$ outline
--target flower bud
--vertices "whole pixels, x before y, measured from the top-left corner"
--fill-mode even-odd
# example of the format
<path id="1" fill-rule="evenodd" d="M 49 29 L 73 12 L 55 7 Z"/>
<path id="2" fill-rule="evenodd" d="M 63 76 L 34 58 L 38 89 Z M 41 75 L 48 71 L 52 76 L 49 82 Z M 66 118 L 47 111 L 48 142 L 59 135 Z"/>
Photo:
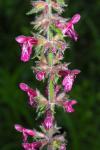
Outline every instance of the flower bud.
<path id="1" fill-rule="evenodd" d="M 60 150 L 66 150 L 66 148 L 65 144 L 62 144 L 59 149 Z"/>
<path id="2" fill-rule="evenodd" d="M 53 117 L 51 112 L 49 111 L 48 111 L 44 120 L 43 125 L 47 131 L 48 130 L 51 128 L 52 128 L 53 124 Z"/>
<path id="3" fill-rule="evenodd" d="M 41 71 L 38 71 L 36 74 L 36 79 L 40 81 L 44 79 L 45 75 L 45 72 Z"/>

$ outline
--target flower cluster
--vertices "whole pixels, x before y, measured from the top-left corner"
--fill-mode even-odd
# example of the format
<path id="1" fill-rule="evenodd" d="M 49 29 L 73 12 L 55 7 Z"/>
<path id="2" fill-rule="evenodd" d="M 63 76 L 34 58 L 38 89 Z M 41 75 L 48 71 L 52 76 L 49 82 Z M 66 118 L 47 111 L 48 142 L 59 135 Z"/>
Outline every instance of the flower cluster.
<path id="1" fill-rule="evenodd" d="M 45 82 L 48 78 L 48 83 L 44 90 L 44 95 L 37 88 L 33 89 L 25 83 L 20 83 L 19 88 L 27 94 L 28 98 L 28 102 L 31 107 L 37 110 L 36 111 L 39 118 L 40 114 L 43 118 L 40 126 L 41 132 L 34 129 L 33 130 L 27 129 L 20 125 L 16 124 L 15 127 L 16 130 L 22 133 L 23 140 L 22 147 L 26 150 L 31 150 L 42 149 L 45 145 L 48 150 L 53 150 L 51 149 L 60 150 L 66 150 L 66 141 L 62 133 L 61 135 L 55 119 L 55 106 L 59 106 L 63 108 L 67 113 L 71 113 L 75 111 L 74 106 L 78 102 L 73 99 L 71 100 L 68 95 L 71 91 L 77 75 L 81 72 L 77 69 L 69 70 L 69 64 L 71 63 L 62 62 L 64 55 L 65 50 L 69 48 L 69 43 L 66 43 L 65 38 L 70 38 L 76 41 L 78 40 L 78 35 L 73 26 L 80 20 L 80 14 L 76 14 L 69 20 L 62 17 L 61 18 L 61 14 L 66 6 L 63 0 L 50 0 L 42 1 L 44 0 L 32 1 L 32 10 L 27 13 L 28 15 L 30 14 L 39 13 L 35 20 L 32 24 L 37 32 L 37 34 L 34 33 L 32 36 L 27 36 L 21 35 L 16 37 L 16 41 L 20 44 L 21 48 L 21 61 L 25 62 L 29 61 L 33 53 L 33 46 L 34 48 L 34 57 L 31 59 L 37 59 L 35 66 L 32 66 L 33 73 L 38 81 L 43 81 Z M 32 142 L 30 144 L 28 136 L 32 138 Z"/>
<path id="2" fill-rule="evenodd" d="M 22 126 L 18 124 L 17 125 L 16 123 L 15 128 L 18 132 L 22 133 L 23 140 L 22 147 L 26 150 L 33 150 L 37 149 L 42 148 L 47 145 L 49 145 L 47 146 L 51 145 L 55 148 L 59 148 L 59 150 L 62 150 L 64 147 L 64 150 L 65 150 L 64 146 L 65 148 L 64 143 L 65 141 L 62 135 L 55 135 L 55 136 L 51 133 L 51 135 L 51 136 L 48 135 L 46 131 L 46 128 L 41 128 L 42 132 L 39 132 L 35 130 L 27 129 Z M 34 139 L 34 140 L 31 144 L 28 140 L 28 137 L 30 137 Z M 56 131 L 55 127 L 52 128 L 48 125 L 50 124 L 47 125 L 51 128 L 51 131 L 52 133 L 52 130 L 55 130 Z M 35 140 L 38 139 L 38 141 Z"/>

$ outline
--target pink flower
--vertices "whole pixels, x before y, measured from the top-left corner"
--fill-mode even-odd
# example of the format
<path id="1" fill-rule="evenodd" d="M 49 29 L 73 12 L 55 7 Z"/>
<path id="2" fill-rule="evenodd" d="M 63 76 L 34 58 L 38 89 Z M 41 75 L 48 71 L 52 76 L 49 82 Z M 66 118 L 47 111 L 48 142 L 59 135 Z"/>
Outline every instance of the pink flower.
<path id="1" fill-rule="evenodd" d="M 42 142 L 38 141 L 39 142 L 27 143 L 23 143 L 22 146 L 25 150 L 34 150 L 40 148 L 42 146 Z"/>
<path id="2" fill-rule="evenodd" d="M 61 70 L 59 71 L 59 75 L 64 77 L 69 74 L 72 74 L 76 76 L 77 75 L 80 73 L 80 70 L 76 69 L 71 70 L 69 69 L 67 70 Z"/>
<path id="3" fill-rule="evenodd" d="M 22 91 L 26 92 L 29 97 L 29 103 L 31 106 L 35 106 L 36 102 L 35 102 L 34 98 L 37 97 L 37 92 L 31 88 L 26 84 L 24 83 L 20 83 L 19 86 Z"/>
<path id="4" fill-rule="evenodd" d="M 18 124 L 16 124 L 15 127 L 16 130 L 23 133 L 23 141 L 26 142 L 27 142 L 28 135 L 29 136 L 30 136 L 34 137 L 36 134 L 36 132 L 32 130 L 28 129 L 25 128 Z"/>
<path id="5" fill-rule="evenodd" d="M 41 71 L 37 71 L 36 74 L 36 79 L 40 81 L 44 79 L 45 77 L 45 72 Z"/>
<path id="6" fill-rule="evenodd" d="M 64 78 L 62 84 L 64 87 L 64 91 L 67 92 L 71 91 L 73 84 L 74 80 L 76 77 L 76 75 L 80 73 L 80 70 L 75 69 L 75 70 L 70 71 L 72 70 L 64 70 L 66 71 L 61 70 L 59 73 L 59 75 L 64 76 Z"/>
<path id="7" fill-rule="evenodd" d="M 73 75 L 69 75 L 69 73 L 66 77 L 65 75 L 65 78 L 64 78 L 62 83 L 64 87 L 64 91 L 67 92 L 71 91 L 74 80 L 74 79 Z"/>
<path id="8" fill-rule="evenodd" d="M 51 128 L 52 128 L 53 124 L 53 117 L 51 112 L 49 111 L 47 111 L 45 121 L 44 119 L 43 125 L 47 131 L 48 130 Z"/>
<path id="9" fill-rule="evenodd" d="M 63 103 L 63 104 L 65 111 L 70 113 L 75 111 L 72 106 L 78 102 L 75 100 L 68 101 L 68 100 Z"/>
<path id="10" fill-rule="evenodd" d="M 36 45 L 38 41 L 37 40 L 36 38 L 28 36 L 28 37 L 21 35 L 17 37 L 16 36 L 16 40 L 22 47 L 21 60 L 25 62 L 29 61 L 31 53 L 32 53 L 32 49 L 33 45 Z"/>
<path id="11" fill-rule="evenodd" d="M 78 21 L 79 21 L 81 16 L 79 15 L 81 14 L 75 14 L 70 21 L 65 24 L 62 24 L 62 23 L 58 21 L 58 23 L 56 23 L 56 26 L 61 29 L 64 35 L 66 35 L 71 38 L 75 40 L 76 42 L 78 38 L 78 36 L 75 30 L 74 29 L 74 24 L 78 23 Z"/>

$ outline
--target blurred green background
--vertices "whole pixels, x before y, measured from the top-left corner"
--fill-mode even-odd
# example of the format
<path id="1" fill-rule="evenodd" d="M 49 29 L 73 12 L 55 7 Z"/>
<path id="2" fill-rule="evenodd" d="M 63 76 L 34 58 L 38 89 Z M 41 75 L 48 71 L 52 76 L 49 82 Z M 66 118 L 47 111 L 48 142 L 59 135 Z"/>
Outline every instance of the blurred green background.
<path id="1" fill-rule="evenodd" d="M 71 50 L 65 52 L 65 61 L 71 61 L 72 63 L 70 67 L 80 69 L 81 73 L 78 77 L 70 94 L 72 99 L 77 99 L 78 103 L 75 108 L 76 112 L 72 114 L 66 114 L 62 109 L 58 110 L 56 116 L 58 123 L 62 128 L 62 132 L 64 129 L 67 133 L 68 143 L 68 150 L 100 150 L 100 107 L 100 93 L 99 89 L 100 65 L 100 36 L 99 38 L 100 30 L 100 0 L 71 0 L 67 2 L 70 4 L 63 16 L 69 17 L 78 12 L 80 13 L 82 17 L 80 22 L 75 27 L 81 38 L 76 43 L 70 40 Z M 34 87 L 38 84 L 38 87 L 42 88 L 43 83 L 37 83 L 33 74 L 30 68 L 33 62 L 25 63 L 20 61 L 20 49 L 19 45 L 15 41 L 15 37 L 22 34 L 26 35 L 30 34 L 32 28 L 29 22 L 35 17 L 31 16 L 26 16 L 25 13 L 30 10 L 31 6 L 29 0 L 0 0 L 0 150 L 21 150 L 21 135 L 14 130 L 14 124 L 17 123 L 21 124 L 29 128 L 37 127 L 38 123 L 35 119 L 35 112 L 27 104 L 27 98 L 25 94 L 19 90 L 18 85 L 21 82 L 25 82 Z"/>

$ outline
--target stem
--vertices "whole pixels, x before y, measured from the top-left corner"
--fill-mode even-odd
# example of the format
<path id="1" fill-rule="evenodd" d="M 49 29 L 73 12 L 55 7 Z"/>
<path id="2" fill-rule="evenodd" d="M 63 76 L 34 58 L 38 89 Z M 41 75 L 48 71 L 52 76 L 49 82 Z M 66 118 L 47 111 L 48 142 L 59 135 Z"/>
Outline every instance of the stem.
<path id="1" fill-rule="evenodd" d="M 50 106 L 50 108 L 52 112 L 53 117 L 54 117 L 53 113 L 54 115 L 54 104 L 53 106 L 54 102 L 55 98 L 54 100 L 55 96 L 54 91 L 54 86 L 51 72 L 49 75 L 49 77 L 48 81 L 49 79 L 48 84 L 48 98 Z M 52 52 L 50 51 L 52 50 L 49 50 L 48 55 L 48 64 L 52 71 L 53 64 L 53 60 L 54 56 Z M 46 0 L 48 4 L 49 8 L 48 18 L 50 18 L 52 14 L 51 1 L 52 0 Z M 47 35 L 48 41 L 52 40 L 51 39 L 51 34 L 50 31 L 51 33 L 50 28 L 50 23 L 49 25 Z M 48 134 L 50 138 L 53 131 L 53 133 L 54 133 L 53 129 L 54 130 L 53 128 L 49 130 L 48 133 Z M 48 146 L 48 150 L 53 150 L 54 149 L 52 145 L 53 144 L 49 145 Z M 52 130 L 52 132 L 50 131 Z M 53 125 L 54 127 L 54 124 Z"/>
<path id="2" fill-rule="evenodd" d="M 49 103 L 53 103 L 54 101 L 54 88 L 53 81 L 51 77 L 51 73 L 49 76 L 49 88 L 48 86 L 49 91 L 48 89 L 49 95 Z M 53 64 L 53 53 L 52 52 L 48 54 L 48 62 L 50 67 L 52 68 Z"/>
<path id="3" fill-rule="evenodd" d="M 49 52 L 48 57 L 48 63 L 51 68 L 53 65 L 53 53 L 51 52 Z"/>
<path id="4" fill-rule="evenodd" d="M 51 78 L 51 73 L 49 76 L 49 82 L 48 89 L 48 93 L 49 97 L 48 95 L 49 102 L 50 104 L 54 102 L 54 87 L 53 82 Z M 53 54 L 54 53 L 50 52 L 48 54 L 48 63 L 52 70 L 53 64 Z M 48 18 L 49 17 L 50 18 L 52 14 L 51 1 L 52 0 L 46 0 L 48 4 L 49 8 Z M 50 25 L 49 24 L 47 35 L 48 41 L 52 40 L 51 39 L 50 29 Z M 52 108 L 51 107 L 51 109 L 52 109 Z"/>

